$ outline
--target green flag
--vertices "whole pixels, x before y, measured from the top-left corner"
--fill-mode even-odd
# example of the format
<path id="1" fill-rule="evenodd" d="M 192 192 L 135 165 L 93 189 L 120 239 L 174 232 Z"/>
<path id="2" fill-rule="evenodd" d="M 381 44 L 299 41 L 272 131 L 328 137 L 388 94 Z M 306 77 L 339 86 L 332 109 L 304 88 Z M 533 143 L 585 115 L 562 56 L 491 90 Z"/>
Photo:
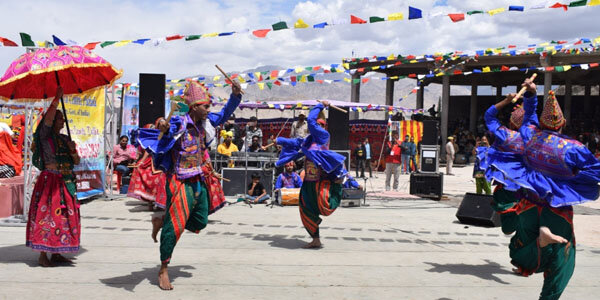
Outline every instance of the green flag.
<path id="1" fill-rule="evenodd" d="M 572 2 L 567 6 L 572 7 L 586 6 L 587 2 L 587 0 L 582 0 L 580 1 L 574 1 Z"/>
<path id="2" fill-rule="evenodd" d="M 20 33 L 22 44 L 22 46 L 29 47 L 35 47 L 35 43 L 32 40 L 30 35 L 26 33 Z"/>
<path id="3" fill-rule="evenodd" d="M 555 69 L 556 72 L 562 72 L 564 71 L 564 67 L 562 66 L 556 66 Z"/>
<path id="4" fill-rule="evenodd" d="M 272 83 L 270 82 L 266 82 L 266 84 L 270 90 L 272 87 Z"/>
<path id="5" fill-rule="evenodd" d="M 467 12 L 467 15 L 479 14 L 483 14 L 485 12 L 481 10 L 474 10 L 472 11 Z"/>
<path id="6" fill-rule="evenodd" d="M 307 75 L 307 80 L 310 82 L 314 82 L 314 77 L 310 75 L 308 77 Z"/>
<path id="7" fill-rule="evenodd" d="M 359 84 L 360 83 L 360 79 L 353 79 L 352 82 L 354 84 Z"/>
<path id="8" fill-rule="evenodd" d="M 103 48 L 107 46 L 109 46 L 113 44 L 117 43 L 117 41 L 106 41 L 102 43 L 99 45 Z"/>
<path id="9" fill-rule="evenodd" d="M 369 18 L 369 22 L 372 23 L 385 21 L 385 19 L 380 17 L 374 16 L 373 16 Z"/>
<path id="10" fill-rule="evenodd" d="M 288 29 L 286 22 L 282 21 L 277 23 L 276 23 L 272 25 L 273 30 L 275 31 L 279 30 Z"/>
<path id="11" fill-rule="evenodd" d="M 201 35 L 188 35 L 190 36 L 186 36 L 185 40 L 187 41 L 192 40 L 196 40 L 201 38 Z"/>

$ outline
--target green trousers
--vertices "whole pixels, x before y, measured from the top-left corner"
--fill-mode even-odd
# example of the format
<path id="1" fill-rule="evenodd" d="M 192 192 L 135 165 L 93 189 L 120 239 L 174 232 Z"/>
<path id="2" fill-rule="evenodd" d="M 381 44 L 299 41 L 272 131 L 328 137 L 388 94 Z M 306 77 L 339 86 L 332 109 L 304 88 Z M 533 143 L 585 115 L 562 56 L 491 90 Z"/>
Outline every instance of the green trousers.
<path id="1" fill-rule="evenodd" d="M 299 209 L 302 222 L 310 236 L 314 238 L 319 238 L 319 225 L 322 220 L 319 215 L 329 216 L 339 206 L 342 195 L 342 185 L 328 180 L 322 180 L 324 181 L 312 182 L 303 182 L 300 193 Z"/>
<path id="2" fill-rule="evenodd" d="M 198 233 L 207 226 L 208 218 L 208 192 L 204 183 L 199 176 L 183 180 L 178 180 L 173 176 L 167 180 L 167 200 L 166 213 L 160 239 L 160 258 L 162 263 L 169 263 L 175 246 L 181 235 L 185 229 Z"/>

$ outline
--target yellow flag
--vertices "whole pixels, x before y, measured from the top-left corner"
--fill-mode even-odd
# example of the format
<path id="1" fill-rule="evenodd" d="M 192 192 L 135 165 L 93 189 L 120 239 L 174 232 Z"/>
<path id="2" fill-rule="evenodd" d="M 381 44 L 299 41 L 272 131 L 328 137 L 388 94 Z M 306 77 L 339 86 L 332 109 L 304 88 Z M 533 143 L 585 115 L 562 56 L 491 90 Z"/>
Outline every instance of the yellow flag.
<path id="1" fill-rule="evenodd" d="M 445 73 L 444 72 L 440 72 L 435 75 L 437 77 L 445 75 Z"/>
<path id="2" fill-rule="evenodd" d="M 503 8 L 498 8 L 497 9 L 489 10 L 488 13 L 490 16 L 504 12 L 507 9 Z"/>
<path id="3" fill-rule="evenodd" d="M 307 82 L 306 77 L 306 75 L 302 75 L 300 78 L 299 82 Z"/>
<path id="4" fill-rule="evenodd" d="M 257 83 L 258 86 L 260 90 L 263 90 L 264 88 L 264 83 Z"/>
<path id="5" fill-rule="evenodd" d="M 201 38 L 212 37 L 217 37 L 218 35 L 218 33 L 216 32 L 212 33 L 203 34 L 202 33 Z"/>
<path id="6" fill-rule="evenodd" d="M 45 42 L 41 41 L 36 41 L 36 42 L 39 48 L 40 46 L 41 48 L 45 47 Z"/>
<path id="7" fill-rule="evenodd" d="M 308 28 L 309 26 L 309 25 L 305 23 L 302 19 L 298 19 L 294 25 L 294 28 Z"/>
<path id="8" fill-rule="evenodd" d="M 545 47 L 550 45 L 549 42 L 547 42 L 539 44 L 540 47 Z"/>
<path id="9" fill-rule="evenodd" d="M 261 73 L 259 72 L 254 72 L 255 78 L 256 80 L 260 80 L 259 79 L 261 75 Z"/>
<path id="10" fill-rule="evenodd" d="M 303 69 L 305 68 L 300 67 L 296 67 L 294 71 L 297 73 L 299 73 L 305 70 Z"/>
<path id="11" fill-rule="evenodd" d="M 240 75 L 240 76 L 237 77 L 237 79 L 238 79 L 240 83 L 244 83 L 247 81 L 243 78 L 244 77 Z"/>
<path id="12" fill-rule="evenodd" d="M 358 107 L 357 110 L 358 112 L 362 112 L 363 111 L 362 108 Z"/>
<path id="13" fill-rule="evenodd" d="M 370 69 L 375 70 L 376 70 L 380 68 L 379 66 L 374 66 Z"/>
<path id="14" fill-rule="evenodd" d="M 488 66 L 484 67 L 482 69 L 483 74 L 484 73 L 491 72 L 491 68 Z"/>
<path id="15" fill-rule="evenodd" d="M 393 80 L 398 79 L 399 79 L 399 76 L 390 76 L 392 77 L 388 77 Z"/>
<path id="16" fill-rule="evenodd" d="M 216 81 L 220 80 L 221 76 L 218 75 L 213 77 L 213 81 Z"/>
<path id="17" fill-rule="evenodd" d="M 270 108 L 274 108 L 274 105 L 269 103 L 268 106 Z"/>
<path id="18" fill-rule="evenodd" d="M 569 65 L 564 65 L 563 68 L 565 72 L 571 69 L 571 66 Z"/>
<path id="19" fill-rule="evenodd" d="M 600 0 L 590 0 L 588 4 L 588 6 L 593 6 L 600 5 Z"/>
<path id="20" fill-rule="evenodd" d="M 396 56 L 394 54 L 390 54 L 387 58 L 388 60 L 392 60 L 396 59 Z"/>
<path id="21" fill-rule="evenodd" d="M 349 63 L 343 63 L 343 67 L 346 69 L 347 69 L 351 68 L 349 67 Z"/>
<path id="22" fill-rule="evenodd" d="M 387 18 L 388 21 L 392 21 L 403 20 L 403 14 L 401 13 L 391 13 L 393 14 L 389 14 Z"/>
<path id="23" fill-rule="evenodd" d="M 302 107 L 302 103 L 301 102 L 297 102 L 297 106 L 296 104 L 297 107 Z"/>
<path id="24" fill-rule="evenodd" d="M 347 83 L 351 82 L 351 79 L 346 77 L 345 79 L 344 77 L 344 81 L 349 82 Z"/>
<path id="25" fill-rule="evenodd" d="M 128 44 L 132 42 L 132 40 L 122 40 L 124 41 L 120 41 L 114 44 L 115 47 L 120 47 Z"/>

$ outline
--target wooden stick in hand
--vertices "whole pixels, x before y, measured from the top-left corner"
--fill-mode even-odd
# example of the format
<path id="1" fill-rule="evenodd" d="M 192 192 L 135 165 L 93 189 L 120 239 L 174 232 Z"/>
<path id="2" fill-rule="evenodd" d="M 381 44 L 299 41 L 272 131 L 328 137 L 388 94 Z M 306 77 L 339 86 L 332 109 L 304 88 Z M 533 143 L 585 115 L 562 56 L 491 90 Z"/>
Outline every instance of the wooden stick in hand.
<path id="1" fill-rule="evenodd" d="M 329 104 L 329 108 L 330 107 L 344 113 L 348 113 L 349 112 L 341 108 L 331 104 Z M 318 100 L 317 101 L 317 102 L 322 103 L 322 101 Z"/>
<path id="2" fill-rule="evenodd" d="M 166 121 L 168 125 L 169 123 L 169 122 L 173 114 L 176 110 L 178 107 L 178 105 L 176 101 L 172 101 L 171 104 L 171 108 L 168 116 Z M 162 131 L 159 133 L 158 140 L 160 140 L 162 139 L 164 133 Z"/>
<path id="3" fill-rule="evenodd" d="M 218 65 L 215 65 L 216 68 L 221 72 L 224 77 L 230 81 L 232 85 L 238 85 L 239 87 L 239 85 L 230 78 Z M 241 94 L 245 94 L 243 90 L 242 91 L 241 86 L 240 89 Z"/>
<path id="4" fill-rule="evenodd" d="M 522 87 L 512 100 L 512 103 L 515 103 L 525 92 L 527 88 L 526 87 Z M 537 73 L 534 73 L 529 79 L 532 81 L 534 81 L 537 76 Z"/>

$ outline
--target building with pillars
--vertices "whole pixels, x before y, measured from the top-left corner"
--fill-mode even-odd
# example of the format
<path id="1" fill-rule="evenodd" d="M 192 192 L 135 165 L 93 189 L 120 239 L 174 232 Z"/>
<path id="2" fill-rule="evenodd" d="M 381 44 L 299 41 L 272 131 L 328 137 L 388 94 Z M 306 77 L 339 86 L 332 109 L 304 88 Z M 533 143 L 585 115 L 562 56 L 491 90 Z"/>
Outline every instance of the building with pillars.
<path id="1" fill-rule="evenodd" d="M 452 106 L 462 107 L 454 113 L 469 119 L 469 130 L 475 133 L 476 121 L 485 111 L 482 107 L 487 108 L 502 98 L 502 88 L 513 87 L 518 90 L 522 82 L 533 73 L 538 73 L 535 83 L 543 88 L 543 95 L 547 95 L 552 86 L 564 86 L 564 97 L 558 97 L 569 125 L 573 108 L 572 86 L 584 86 L 583 105 L 577 104 L 584 112 L 593 113 L 597 101 L 593 102 L 590 87 L 600 84 L 600 51 L 586 53 L 574 54 L 561 52 L 553 54 L 546 52 L 515 55 L 467 56 L 443 57 L 432 56 L 417 58 L 413 57 L 401 58 L 384 57 L 369 59 L 345 59 L 344 62 L 352 74 L 351 95 L 351 102 L 360 102 L 360 78 L 368 72 L 384 73 L 386 78 L 386 105 L 394 105 L 394 82 L 401 78 L 414 78 L 419 84 L 417 95 L 416 108 L 423 109 L 424 87 L 433 83 L 442 85 L 442 92 L 440 122 L 441 141 L 447 141 L 449 116 L 452 112 Z M 459 97 L 450 97 L 450 90 L 453 85 L 471 86 L 471 92 L 468 109 L 464 109 L 464 101 L 459 101 Z M 477 97 L 477 91 L 479 86 L 490 86 L 496 89 L 496 97 Z M 479 103 L 484 98 L 486 103 Z"/>

